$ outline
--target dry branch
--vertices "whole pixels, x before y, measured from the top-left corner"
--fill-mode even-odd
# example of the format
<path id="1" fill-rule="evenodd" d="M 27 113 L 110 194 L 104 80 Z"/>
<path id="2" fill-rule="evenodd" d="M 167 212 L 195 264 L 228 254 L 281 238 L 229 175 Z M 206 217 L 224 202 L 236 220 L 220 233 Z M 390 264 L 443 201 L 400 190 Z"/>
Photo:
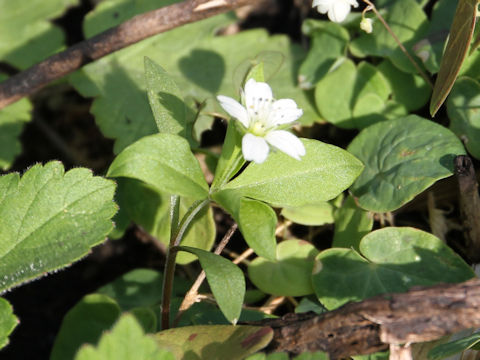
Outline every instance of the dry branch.
<path id="1" fill-rule="evenodd" d="M 11 77 L 0 84 L 0 109 L 37 91 L 51 82 L 71 73 L 88 63 L 152 36 L 178 27 L 183 25 L 201 20 L 249 4 L 255 3 L 255 0 L 190 0 L 168 6 L 136 16 L 120 25 L 79 43 L 60 53 L 56 54 L 37 64 Z"/>
<path id="2" fill-rule="evenodd" d="M 396 294 L 383 294 L 358 303 L 349 303 L 338 309 L 321 315 L 308 314 L 290 314 L 280 319 L 265 320 L 260 323 L 271 327 L 274 331 L 274 338 L 268 349 L 269 352 L 282 351 L 297 354 L 307 351 L 323 351 L 329 353 L 332 360 L 352 355 L 367 354 L 387 350 L 390 345 L 416 343 L 434 340 L 461 330 L 480 326 L 480 279 L 474 279 L 460 284 L 443 284 L 426 288 L 415 288 L 406 293 Z"/>

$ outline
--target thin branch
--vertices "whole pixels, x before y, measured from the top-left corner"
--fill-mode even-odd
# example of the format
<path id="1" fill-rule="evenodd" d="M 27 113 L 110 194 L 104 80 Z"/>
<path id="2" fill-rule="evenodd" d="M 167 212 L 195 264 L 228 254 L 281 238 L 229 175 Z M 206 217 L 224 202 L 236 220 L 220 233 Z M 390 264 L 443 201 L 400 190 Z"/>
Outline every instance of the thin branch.
<path id="1" fill-rule="evenodd" d="M 147 38 L 169 30 L 232 10 L 242 6 L 254 3 L 254 0 L 188 0 L 138 15 L 116 27 L 110 29 L 75 45 L 60 53 L 56 54 L 37 64 L 11 77 L 0 84 L 0 109 L 24 97 L 32 94 L 52 82 L 81 68 L 82 66 Z"/>
<path id="2" fill-rule="evenodd" d="M 329 353 L 331 359 L 345 358 L 354 355 L 367 354 L 385 350 L 391 345 L 405 344 L 432 341 L 465 329 L 480 327 L 480 279 L 474 279 L 460 284 L 442 284 L 431 287 L 416 287 L 406 293 L 394 294 L 384 294 L 356 303 L 349 303 L 335 310 L 319 315 L 313 313 L 289 314 L 280 319 L 268 319 L 257 322 L 248 322 L 248 324 L 270 326 L 274 331 L 274 336 L 266 351 L 271 352 L 284 351 L 294 355 L 304 352 L 324 351 Z"/>

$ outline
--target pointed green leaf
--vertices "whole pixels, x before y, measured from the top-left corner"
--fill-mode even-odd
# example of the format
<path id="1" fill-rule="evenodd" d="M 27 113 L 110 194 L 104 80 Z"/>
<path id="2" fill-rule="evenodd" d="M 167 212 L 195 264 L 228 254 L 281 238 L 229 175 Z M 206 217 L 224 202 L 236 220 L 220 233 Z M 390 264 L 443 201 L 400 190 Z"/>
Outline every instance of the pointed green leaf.
<path id="1" fill-rule="evenodd" d="M 182 93 L 175 82 L 167 72 L 159 65 L 146 56 L 144 62 L 145 69 L 146 85 L 149 102 L 154 116 L 157 127 L 160 133 L 167 133 L 179 135 L 185 137 L 186 133 L 186 107 L 184 102 Z"/>
<path id="2" fill-rule="evenodd" d="M 166 330 L 156 334 L 155 337 L 161 348 L 167 349 L 173 353 L 177 359 L 191 360 L 202 359 L 218 359 L 241 360 L 265 347 L 270 342 L 273 337 L 273 330 L 268 327 L 247 326 L 241 325 L 234 326 L 230 325 L 215 325 L 211 326 L 203 325 L 198 326 L 189 326 Z"/>
<path id="3" fill-rule="evenodd" d="M 349 196 L 341 207 L 335 214 L 335 229 L 332 247 L 352 248 L 358 250 L 361 239 L 372 230 L 373 224 L 373 214 L 362 209 L 357 206 L 353 197 Z"/>
<path id="4" fill-rule="evenodd" d="M 17 318 L 13 313 L 12 307 L 8 301 L 0 297 L 0 349 L 6 346 L 9 342 L 8 338 L 19 322 Z"/>
<path id="5" fill-rule="evenodd" d="M 349 145 L 348 150 L 365 164 L 365 169 L 350 189 L 362 208 L 377 212 L 384 212 L 396 210 L 437 181 L 453 174 L 453 160 L 457 155 L 464 154 L 463 145 L 453 133 L 444 127 L 433 122 L 414 115 L 376 124 L 364 129 Z"/>
<path id="6" fill-rule="evenodd" d="M 50 360 L 73 360 L 80 346 L 85 343 L 96 344 L 104 331 L 110 329 L 112 325 L 116 322 L 121 312 L 117 303 L 108 296 L 99 294 L 92 294 L 86 296 L 73 307 L 69 311 L 64 318 L 54 344 L 50 358 Z"/>
<path id="7" fill-rule="evenodd" d="M 447 109 L 450 120 L 450 128 L 459 138 L 464 139 L 465 145 L 470 154 L 480 160 L 480 142 L 477 140 L 480 139 L 480 83 L 475 80 L 470 78 L 462 77 L 457 81 L 447 102 Z"/>
<path id="8" fill-rule="evenodd" d="M 235 205 L 235 199 L 247 197 L 266 202 L 276 207 L 299 206 L 333 199 L 350 185 L 363 169 L 361 162 L 343 149 L 314 140 L 302 139 L 306 149 L 306 155 L 299 161 L 288 156 L 281 152 L 273 152 L 264 163 L 260 164 L 251 163 L 240 175 L 226 185 L 222 190 L 213 194 L 213 198 L 233 213 L 238 211 L 239 202 Z"/>
<path id="9" fill-rule="evenodd" d="M 317 256 L 313 274 L 313 286 L 320 302 L 328 309 L 334 309 L 350 301 L 359 301 L 378 294 L 390 292 L 404 292 L 413 286 L 428 286 L 443 282 L 451 283 L 465 281 L 475 276 L 474 272 L 461 258 L 439 239 L 430 234 L 414 228 L 400 228 L 388 227 L 371 233 L 365 236 L 360 243 L 360 250 L 361 254 L 352 249 L 331 248 L 322 252 Z"/>
<path id="10" fill-rule="evenodd" d="M 239 267 L 221 256 L 199 249 L 184 246 L 180 246 L 179 250 L 189 252 L 197 256 L 204 271 L 209 285 L 216 300 L 219 307 L 229 322 L 234 324 L 238 321 L 245 293 L 245 280 L 242 272 Z"/>
<path id="11" fill-rule="evenodd" d="M 175 360 L 175 357 L 169 352 L 159 348 L 152 336 L 145 335 L 141 327 L 135 318 L 130 314 L 124 314 L 118 321 L 110 332 L 104 333 L 96 347 L 90 345 L 86 345 L 81 348 L 75 357 L 75 360 Z"/>
<path id="12" fill-rule="evenodd" d="M 478 0 L 459 0 L 455 16 L 451 28 L 449 39 L 441 63 L 439 72 L 435 84 L 430 104 L 430 112 L 433 117 L 447 97 L 451 90 L 459 72 L 462 64 L 465 59 L 473 34 L 477 13 L 477 6 Z"/>
<path id="13" fill-rule="evenodd" d="M 62 31 L 59 27 L 52 24 L 51 20 L 57 18 L 67 10 L 67 8 L 78 4 L 79 0 L 31 0 L 27 2 L 2 0 L 0 3 L 0 61 L 5 61 L 20 68 L 26 68 L 42 60 L 63 48 L 64 44 L 64 36 Z"/>
<path id="14" fill-rule="evenodd" d="M 198 162 L 190 150 L 188 142 L 184 139 L 176 135 L 163 133 L 144 137 L 128 147 L 117 156 L 110 167 L 107 176 L 112 177 L 125 177 L 137 179 L 155 187 L 158 191 L 199 199 L 208 197 L 208 187 Z"/>
<path id="15" fill-rule="evenodd" d="M 271 260 L 275 260 L 276 250 L 276 242 L 275 233 L 277 222 L 277 218 L 275 213 L 271 207 L 262 202 L 245 198 L 242 198 L 240 202 L 240 206 L 238 218 L 238 224 L 247 244 L 254 250 L 257 255 Z"/>
<path id="16" fill-rule="evenodd" d="M 477 332 L 469 336 L 453 341 L 443 344 L 437 346 L 431 350 L 428 354 L 428 360 L 438 360 L 446 358 L 462 352 L 466 350 L 470 349 L 480 342 L 480 333 Z"/>
<path id="17" fill-rule="evenodd" d="M 49 162 L 45 166 L 36 165 L 31 168 L 20 178 L 18 174 L 11 174 L 0 177 L 0 250 L 0 291 L 4 291 L 23 282 L 42 276 L 47 272 L 64 267 L 86 255 L 92 247 L 102 242 L 113 227 L 111 219 L 116 211 L 116 206 L 112 201 L 116 185 L 112 181 L 93 176 L 90 170 L 82 168 L 73 169 L 65 173 L 62 164 L 58 162 Z"/>
<path id="18" fill-rule="evenodd" d="M 18 138 L 25 124 L 31 120 L 31 113 L 32 105 L 28 99 L 23 99 L 0 110 L 0 169 L 8 169 L 11 165 L 15 157 L 21 153 L 21 145 Z M 7 78 L 0 73 L 0 82 Z"/>
<path id="19" fill-rule="evenodd" d="M 276 260 L 274 261 L 259 257 L 250 263 L 248 267 L 248 273 L 251 280 L 258 288 L 264 292 L 275 295 L 288 296 L 302 296 L 314 293 L 311 283 L 311 275 L 314 263 L 314 259 L 318 252 L 313 245 L 305 241 L 299 240 L 287 240 L 277 244 L 277 249 Z"/>

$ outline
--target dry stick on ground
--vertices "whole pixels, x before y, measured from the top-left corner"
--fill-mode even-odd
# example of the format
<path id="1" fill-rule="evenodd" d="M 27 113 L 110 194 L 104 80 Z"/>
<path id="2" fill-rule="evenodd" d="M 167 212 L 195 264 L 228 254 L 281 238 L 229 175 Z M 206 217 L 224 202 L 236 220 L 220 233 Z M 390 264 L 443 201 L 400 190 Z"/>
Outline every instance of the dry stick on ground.
<path id="1" fill-rule="evenodd" d="M 323 351 L 328 353 L 333 360 L 359 354 L 367 354 L 385 350 L 391 345 L 405 344 L 431 341 L 464 329 L 480 327 L 480 279 L 474 279 L 460 284 L 443 284 L 432 287 L 415 288 L 406 293 L 396 294 L 383 294 L 358 303 L 351 303 L 333 311 L 320 315 L 310 313 L 298 314 L 289 314 L 280 319 L 272 319 L 248 323 L 254 325 L 269 325 L 274 331 L 274 338 L 266 351 L 271 352 L 282 351 L 297 354 L 307 351 Z"/>
<path id="2" fill-rule="evenodd" d="M 459 198 L 463 229 L 464 235 L 466 240 L 465 255 L 474 263 L 480 263 L 480 198 L 478 192 L 478 183 L 473 164 L 471 158 L 466 155 L 461 155 L 456 157 L 454 162 L 455 166 L 455 173 L 457 178 L 459 189 Z"/>
<path id="3" fill-rule="evenodd" d="M 194 22 L 256 2 L 252 0 L 190 0 L 168 6 L 136 16 L 120 25 L 79 43 L 60 53 L 56 54 L 8 79 L 0 84 L 0 109 L 37 91 L 51 82 L 71 73 L 85 65 L 93 61 L 154 35 Z"/>

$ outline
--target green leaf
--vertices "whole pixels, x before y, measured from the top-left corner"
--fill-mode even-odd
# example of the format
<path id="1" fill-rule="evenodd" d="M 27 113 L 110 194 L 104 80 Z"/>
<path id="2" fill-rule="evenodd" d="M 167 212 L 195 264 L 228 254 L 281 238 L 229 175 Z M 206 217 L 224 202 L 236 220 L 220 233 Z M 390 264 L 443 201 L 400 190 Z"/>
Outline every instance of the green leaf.
<path id="1" fill-rule="evenodd" d="M 440 125 L 412 114 L 406 117 L 376 124 L 364 129 L 349 145 L 348 150 L 365 164 L 365 170 L 351 187 L 351 191 L 362 208 L 377 212 L 384 212 L 396 210 L 437 181 L 453 174 L 453 160 L 457 155 L 464 154 L 463 145 L 452 132 Z"/>
<path id="2" fill-rule="evenodd" d="M 149 101 L 158 129 L 160 133 L 167 133 L 179 135 L 185 137 L 186 125 L 186 108 L 182 94 L 175 82 L 162 67 L 147 57 L 145 57 L 145 72 L 147 92 Z"/>
<path id="3" fill-rule="evenodd" d="M 125 149 L 115 158 L 108 171 L 107 176 L 112 177 L 126 177 L 141 180 L 153 186 L 158 190 L 166 193 L 179 195 L 196 199 L 205 199 L 208 195 L 208 187 L 198 162 L 190 150 L 188 142 L 184 139 L 176 135 L 164 133 L 144 137 Z"/>
<path id="4" fill-rule="evenodd" d="M 8 301 L 0 297 L 0 349 L 6 346 L 9 342 L 8 338 L 19 322 L 17 318 L 13 313 L 12 307 Z"/>
<path id="5" fill-rule="evenodd" d="M 238 223 L 241 231 L 247 243 L 255 252 L 258 255 L 271 260 L 275 260 L 276 248 L 276 242 L 275 233 L 277 222 L 277 218 L 275 213 L 271 207 L 262 202 L 245 198 L 240 199 L 240 205 L 238 219 Z"/>
<path id="6" fill-rule="evenodd" d="M 238 321 L 245 293 L 245 280 L 242 272 L 239 267 L 234 264 L 230 261 L 218 255 L 199 249 L 183 246 L 181 246 L 177 249 L 191 253 L 197 256 L 204 271 L 209 285 L 216 300 L 219 307 L 229 322 L 234 324 Z"/>
<path id="7" fill-rule="evenodd" d="M 362 209 L 357 206 L 353 197 L 349 196 L 339 210 L 335 214 L 335 231 L 332 247 L 354 248 L 357 251 L 359 248 L 359 244 L 362 238 L 372 230 L 373 224 L 373 214 L 370 213 Z"/>
<path id="8" fill-rule="evenodd" d="M 32 107 L 31 102 L 27 99 L 21 99 L 21 100 L 8 106 L 0 111 L 0 169 L 6 170 L 11 166 L 14 159 L 21 151 L 21 144 L 18 138 L 22 131 L 25 124 L 31 120 L 31 113 Z M 7 78 L 0 73 L 0 82 Z M 0 31 L 0 38 L 3 35 Z M 1 10 L 0 12 L 0 19 L 1 17 Z M 1 46 L 1 39 L 0 41 L 0 48 Z"/>
<path id="9" fill-rule="evenodd" d="M 315 89 L 315 102 L 322 116 L 329 122 L 342 128 L 362 128 L 367 126 L 374 122 L 385 120 L 387 118 L 382 114 L 391 91 L 390 85 L 380 71 L 371 65 L 365 62 L 359 63 L 358 69 L 350 59 L 344 59 L 341 63 L 318 82 Z M 372 118 L 366 118 L 367 115 L 376 115 Z M 370 95 L 376 95 L 376 98 L 372 100 Z"/>
<path id="10" fill-rule="evenodd" d="M 320 351 L 316 351 L 318 352 L 309 353 L 309 352 L 302 353 L 302 354 L 295 357 L 294 360 L 329 360 L 330 358 L 328 354 Z"/>
<path id="11" fill-rule="evenodd" d="M 277 253 L 276 260 L 274 261 L 259 257 L 252 261 L 248 267 L 248 273 L 251 281 L 261 290 L 266 293 L 283 296 L 302 296 L 314 293 L 310 280 L 315 257 L 318 253 L 314 246 L 305 241 L 299 240 L 287 240 L 277 244 Z"/>
<path id="12" fill-rule="evenodd" d="M 210 326 L 203 325 L 199 326 L 190 326 L 171 329 L 160 332 L 155 335 L 157 341 L 161 347 L 169 350 L 174 353 L 176 358 L 186 360 L 209 359 L 218 359 L 241 360 L 265 347 L 273 337 L 273 330 L 268 327 L 247 326 L 241 325 L 236 326 L 226 325 L 216 325 Z"/>
<path id="13" fill-rule="evenodd" d="M 461 66 L 465 59 L 473 34 L 477 13 L 477 0 L 459 0 L 457 8 L 450 31 L 449 39 L 447 43 L 435 84 L 430 104 L 430 114 L 434 116 L 449 94 L 460 70 Z"/>
<path id="14" fill-rule="evenodd" d="M 480 333 L 476 333 L 469 336 L 450 342 L 437 346 L 431 350 L 428 354 L 428 359 L 433 360 L 438 360 L 450 357 L 456 354 L 464 351 L 473 347 L 480 342 Z"/>
<path id="15" fill-rule="evenodd" d="M 65 316 L 55 341 L 50 358 L 50 360 L 73 360 L 77 351 L 84 343 L 96 344 L 104 331 L 110 328 L 117 320 L 121 313 L 118 304 L 108 296 L 99 294 L 92 294 L 86 296 L 73 307 L 69 311 Z"/>
<path id="16" fill-rule="evenodd" d="M 320 302 L 330 310 L 338 307 L 350 301 L 359 301 L 382 293 L 393 292 L 404 292 L 413 286 L 430 286 L 441 282 L 452 283 L 465 281 L 475 276 L 471 268 L 455 253 L 439 239 L 428 233 L 412 228 L 398 228 L 390 227 L 375 231 L 365 236 L 360 243 L 360 250 L 361 254 L 352 249 L 344 249 L 334 248 L 323 251 L 317 256 L 313 276 L 313 286 Z"/>
<path id="17" fill-rule="evenodd" d="M 309 312 L 311 311 L 316 313 L 317 314 L 321 314 L 327 311 L 326 310 L 320 303 L 319 303 L 317 299 L 314 299 L 310 297 L 312 296 L 307 296 L 302 298 L 298 304 L 295 309 L 295 313 L 304 313 Z"/>
<path id="18" fill-rule="evenodd" d="M 152 336 L 145 335 L 140 325 L 132 315 L 126 314 L 121 317 L 110 332 L 104 333 L 96 347 L 90 345 L 86 345 L 81 348 L 75 357 L 75 360 L 175 360 L 175 357 L 169 352 L 159 348 Z"/>
<path id="19" fill-rule="evenodd" d="M 427 17 L 419 4 L 414 0 L 404 0 L 400 1 L 391 1 L 392 5 L 388 9 L 385 19 L 398 38 L 404 45 L 406 49 L 412 49 L 417 42 L 424 38 L 428 29 L 428 22 Z M 357 57 L 375 56 L 388 58 L 396 67 L 405 72 L 415 73 L 418 72 L 401 50 L 396 42 L 381 23 L 380 21 L 375 21 L 373 25 L 373 34 L 364 34 L 354 40 L 350 44 L 350 51 Z M 412 57 L 415 54 L 411 53 Z"/>
<path id="20" fill-rule="evenodd" d="M 45 166 L 36 165 L 31 168 L 20 178 L 18 174 L 14 173 L 0 177 L 0 260 L 0 292 L 29 280 L 42 276 L 47 272 L 64 267 L 86 255 L 92 247 L 102 242 L 113 227 L 111 220 L 117 209 L 112 200 L 114 195 L 115 185 L 112 181 L 93 176 L 90 170 L 82 168 L 73 169 L 65 173 L 62 164 L 58 162 L 49 162 Z"/>
<path id="21" fill-rule="evenodd" d="M 311 45 L 307 56 L 300 67 L 298 76 L 299 86 L 303 89 L 311 89 L 328 73 L 338 58 L 344 55 L 350 37 L 348 31 L 340 25 L 331 22 L 306 19 L 302 26 L 303 32 L 306 33 L 308 28 L 315 26 L 316 30 L 306 35 L 311 35 Z"/>
<path id="22" fill-rule="evenodd" d="M 480 160 L 480 144 L 478 140 L 480 137 L 480 116 L 478 112 L 480 108 L 480 84 L 476 81 L 470 78 L 462 77 L 456 83 L 448 100 L 447 105 L 448 115 L 450 119 L 450 129 L 459 137 L 464 140 L 467 149 L 471 155 Z"/>
<path id="23" fill-rule="evenodd" d="M 240 175 L 230 182 L 221 190 L 213 194 L 213 199 L 218 202 L 233 214 L 237 213 L 240 197 L 247 197 L 259 200 L 277 207 L 297 206 L 325 201 L 335 198 L 339 193 L 348 188 L 363 169 L 362 164 L 353 156 L 340 148 L 314 140 L 302 139 L 306 149 L 306 155 L 299 161 L 288 156 L 281 152 L 273 152 L 264 163 L 260 164 L 251 163 Z"/>
<path id="24" fill-rule="evenodd" d="M 266 30 L 259 29 L 241 32 L 230 36 L 215 36 L 215 30 L 232 22 L 234 18 L 229 14 L 215 17 L 180 27 L 145 40 L 86 66 L 70 77 L 70 81 L 83 96 L 95 97 L 92 111 L 101 130 L 108 137 L 116 139 L 114 151 L 118 152 L 139 138 L 156 132 L 155 122 L 148 106 L 143 70 L 143 59 L 146 55 L 164 68 L 179 87 L 188 103 L 198 102 L 205 105 L 199 117 L 203 118 L 208 115 L 211 123 L 214 119 L 209 115 L 222 110 L 214 97 L 220 94 L 237 98 L 240 89 L 234 85 L 235 72 L 245 63 L 250 67 L 250 61 L 260 54 L 274 53 L 284 60 L 280 62 L 281 68 L 271 77 L 265 76 L 277 98 L 293 98 L 304 113 L 300 121 L 309 125 L 319 118 L 307 95 L 296 86 L 296 73 L 305 53 L 301 46 L 291 44 L 289 38 L 283 35 L 270 36 Z M 100 7 L 86 19 L 85 28 L 89 28 L 95 14 L 101 18 L 101 13 L 109 12 L 108 18 L 118 17 L 123 19 L 133 16 L 137 11 L 126 13 L 124 8 L 129 6 L 129 11 L 143 3 L 148 3 L 158 7 L 166 3 L 155 0 L 148 0 L 128 5 L 120 4 L 120 1 L 110 1 L 104 6 Z M 270 74 L 270 64 L 264 63 L 265 74 Z M 99 18 L 98 23 L 104 22 L 108 28 L 108 20 Z M 198 125 L 200 130 L 210 125 Z M 198 140 L 198 132 L 194 137 Z"/>
<path id="25" fill-rule="evenodd" d="M 50 20 L 57 18 L 65 12 L 67 8 L 78 4 L 79 0 L 33 0 L 26 2 L 18 1 L 0 0 L 0 61 L 4 61 L 23 69 L 28 67 L 42 60 L 48 56 L 62 49 L 64 45 L 64 37 L 63 33 L 59 27 L 52 24 Z"/>
<path id="26" fill-rule="evenodd" d="M 333 212 L 334 207 L 328 202 L 321 202 L 316 204 L 309 204 L 297 207 L 286 207 L 282 209 L 281 215 L 289 220 L 299 224 L 310 226 L 319 226 L 334 223 Z"/>

